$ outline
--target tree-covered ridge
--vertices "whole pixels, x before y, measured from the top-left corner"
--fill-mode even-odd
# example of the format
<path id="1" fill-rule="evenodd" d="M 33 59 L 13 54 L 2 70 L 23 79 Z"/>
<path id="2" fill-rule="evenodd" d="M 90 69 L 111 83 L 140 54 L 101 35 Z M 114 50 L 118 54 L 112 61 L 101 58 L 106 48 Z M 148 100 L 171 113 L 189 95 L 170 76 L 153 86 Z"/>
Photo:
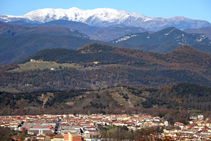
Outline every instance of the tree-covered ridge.
<path id="1" fill-rule="evenodd" d="M 165 54 L 163 54 L 153 53 L 153 56 L 156 57 L 157 62 L 160 64 L 165 64 L 165 66 L 169 66 L 172 68 L 180 68 L 192 70 L 203 73 L 209 71 L 210 69 L 211 55 L 208 53 L 202 52 L 193 48 L 189 46 L 181 46 L 176 49 Z"/>
<path id="2" fill-rule="evenodd" d="M 201 85 L 195 83 L 185 82 L 180 82 L 182 83 L 177 83 L 159 88 L 135 88 L 129 87 L 130 91 L 134 94 L 140 97 L 144 97 L 148 100 L 142 102 L 143 107 L 148 108 L 155 106 L 170 108 L 175 108 L 188 110 L 192 109 L 205 110 L 211 110 L 211 102 L 210 104 L 211 96 L 211 88 L 207 86 Z"/>
<path id="3" fill-rule="evenodd" d="M 202 52 L 193 48 L 189 46 L 180 46 L 174 50 L 167 53 L 158 53 L 146 52 L 138 50 L 134 50 L 123 48 L 115 48 L 115 53 L 123 54 L 123 55 L 136 57 L 139 58 L 143 58 L 143 59 L 155 64 L 163 66 L 168 68 L 177 69 L 186 69 L 193 70 L 197 72 L 206 72 L 210 69 L 211 55 L 208 53 Z"/>
<path id="4" fill-rule="evenodd" d="M 46 61 L 50 61 L 65 62 L 77 62 L 75 63 L 82 62 L 91 62 L 96 61 L 105 62 L 109 60 L 125 60 L 125 62 L 136 61 L 143 61 L 143 60 L 165 66 L 166 67 L 172 66 L 172 67 L 176 65 L 180 68 L 184 68 L 186 69 L 192 65 L 195 67 L 195 65 L 202 68 L 202 69 L 211 67 L 210 66 L 211 56 L 209 53 L 205 53 L 195 49 L 189 46 L 181 46 L 172 51 L 169 52 L 165 54 L 160 53 L 156 53 L 146 52 L 138 50 L 124 48 L 118 47 L 114 47 L 106 45 L 96 43 L 90 44 L 89 44 L 82 47 L 76 50 L 58 49 L 50 49 L 41 51 L 28 58 L 27 59 L 28 62 L 30 58 L 33 59 L 43 59 Z"/>
<path id="5" fill-rule="evenodd" d="M 211 87 L 206 86 L 193 83 L 185 82 L 177 83 L 167 86 L 158 88 L 148 87 L 132 87 L 128 85 L 107 88 L 103 89 L 94 90 L 76 90 L 54 91 L 39 91 L 20 93 L 16 93 L 0 92 L 0 101 L 1 109 L 7 108 L 20 109 L 35 109 L 40 107 L 47 108 L 69 108 L 73 110 L 77 110 L 82 109 L 86 110 L 93 109 L 102 109 L 100 110 L 124 108 L 130 107 L 131 108 L 135 107 L 144 108 L 149 108 L 153 107 L 173 109 L 188 110 L 198 110 L 209 111 L 211 108 L 211 102 L 210 104 L 211 96 Z"/>
<path id="6" fill-rule="evenodd" d="M 96 44 L 89 44 L 82 47 L 77 50 L 61 49 L 49 49 L 43 50 L 21 61 L 22 65 L 17 63 L 10 67 L 10 65 L 5 66 L 1 66 L 1 73 L 0 77 L 2 80 L 1 87 L 12 87 L 24 91 L 47 88 L 66 89 L 84 88 L 89 89 L 96 89 L 99 87 L 103 87 L 127 84 L 137 87 L 142 86 L 147 86 L 158 87 L 168 85 L 179 82 L 185 81 L 202 84 L 203 85 L 211 85 L 210 72 L 210 65 L 211 55 L 197 50 L 187 46 L 182 46 L 168 53 L 163 54 L 159 53 L 151 53 L 137 50 L 110 46 L 94 43 Z M 29 61 L 30 59 L 39 60 L 43 60 L 35 63 Z M 32 85 L 32 87 L 25 87 L 26 83 Z M 40 65 L 47 65 L 41 68 Z M 59 81 L 60 85 L 57 85 Z"/>
<path id="7" fill-rule="evenodd" d="M 82 95 L 83 91 L 77 90 L 70 90 L 66 91 L 39 91 L 20 93 L 16 93 L 0 92 L 0 104 L 3 109 L 5 106 L 9 108 L 16 108 L 14 109 L 24 108 L 25 106 L 30 107 L 37 107 L 35 106 L 42 107 L 49 107 L 54 105 L 54 106 L 59 103 L 65 103 L 67 99 L 68 99 Z"/>
<path id="8" fill-rule="evenodd" d="M 91 43 L 93 44 L 88 44 L 83 46 L 76 50 L 64 49 L 58 49 L 60 48 L 52 49 L 48 49 L 40 51 L 33 55 L 21 61 L 20 63 L 26 63 L 24 62 L 30 61 L 30 59 L 40 60 L 47 61 L 54 61 L 58 63 L 91 63 L 95 61 L 96 61 L 102 64 L 127 64 L 127 62 L 136 62 L 143 63 L 148 61 L 141 58 L 137 58 L 136 56 L 132 56 L 126 55 L 123 53 L 118 53 L 118 50 L 122 50 L 122 48 L 118 47 L 114 47 L 106 45 L 95 43 Z M 137 50 L 131 50 L 134 52 Z"/>
<path id="9" fill-rule="evenodd" d="M 55 61 L 60 63 L 69 62 L 75 63 L 84 62 L 91 62 L 98 61 L 103 63 L 108 62 L 113 63 L 122 62 L 129 63 L 134 62 L 138 62 L 139 64 L 143 63 L 154 64 L 160 65 L 168 68 L 179 69 L 188 69 L 193 70 L 198 72 L 202 72 L 207 71 L 204 69 L 210 69 L 211 54 L 205 53 L 188 46 L 181 46 L 176 49 L 165 54 L 145 52 L 143 51 L 118 47 L 114 47 L 95 43 L 93 44 L 89 44 L 82 47 L 75 51 L 71 50 L 56 49 L 54 50 L 48 49 L 50 50 L 44 50 L 26 59 L 25 61 L 29 61 L 29 58 L 39 59 L 43 59 L 46 61 Z"/>

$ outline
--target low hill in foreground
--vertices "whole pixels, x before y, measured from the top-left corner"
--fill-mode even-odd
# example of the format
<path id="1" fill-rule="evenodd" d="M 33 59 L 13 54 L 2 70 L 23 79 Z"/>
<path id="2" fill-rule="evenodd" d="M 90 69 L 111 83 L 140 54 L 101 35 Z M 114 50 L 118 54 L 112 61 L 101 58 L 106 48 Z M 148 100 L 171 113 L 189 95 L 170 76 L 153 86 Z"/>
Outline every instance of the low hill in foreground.
<path id="1" fill-rule="evenodd" d="M 39 91 L 20 93 L 16 93 L 0 92 L 0 108 L 1 110 L 0 115 L 7 114 L 39 114 L 45 110 L 45 113 L 59 114 L 63 113 L 94 113 L 98 112 L 106 114 L 117 112 L 117 113 L 126 112 L 126 110 L 129 109 L 127 112 L 131 113 L 139 111 L 148 110 L 152 109 L 153 107 L 158 110 L 153 112 L 160 112 L 158 116 L 163 116 L 172 110 L 188 110 L 196 110 L 209 111 L 211 106 L 210 99 L 211 101 L 210 91 L 211 93 L 211 88 L 207 86 L 204 86 L 193 83 L 186 82 L 182 82 L 167 86 L 158 88 L 154 88 L 142 87 L 138 88 L 132 87 L 127 85 L 95 90 L 77 90 L 55 91 Z M 158 109 L 165 109 L 166 113 Z M 178 113 L 175 113 L 174 117 L 175 119 L 175 115 Z"/>
<path id="2" fill-rule="evenodd" d="M 130 49 L 110 46 L 95 43 L 86 45 L 76 50 L 62 49 L 49 49 L 43 50 L 15 64 L 1 66 L 0 69 L 1 89 L 7 90 L 22 91 L 45 90 L 54 89 L 58 90 L 77 89 L 98 89 L 99 87 L 104 88 L 114 86 L 127 84 L 136 87 L 159 87 L 185 81 L 205 85 L 211 86 L 211 63 L 211 56 L 209 53 L 205 53 L 188 46 L 182 46 L 170 52 L 164 54 L 160 53 L 153 53 Z"/>

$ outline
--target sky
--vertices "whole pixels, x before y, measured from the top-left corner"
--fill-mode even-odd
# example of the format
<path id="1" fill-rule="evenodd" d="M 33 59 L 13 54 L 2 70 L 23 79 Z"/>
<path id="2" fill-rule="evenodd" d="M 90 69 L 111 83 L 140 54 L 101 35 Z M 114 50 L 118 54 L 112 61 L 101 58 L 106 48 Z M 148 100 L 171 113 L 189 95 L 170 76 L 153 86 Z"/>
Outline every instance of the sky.
<path id="1" fill-rule="evenodd" d="M 68 9 L 72 7 L 76 7 L 83 10 L 99 8 L 110 8 L 118 10 L 124 10 L 130 12 L 135 12 L 144 15 L 148 17 L 161 17 L 168 18 L 176 16 L 183 16 L 192 19 L 205 20 L 211 23 L 211 0 L 0 0 L 0 15 L 10 15 L 19 16 L 27 13 L 34 10 L 46 8 L 52 8 L 56 9 L 57 8 Z"/>

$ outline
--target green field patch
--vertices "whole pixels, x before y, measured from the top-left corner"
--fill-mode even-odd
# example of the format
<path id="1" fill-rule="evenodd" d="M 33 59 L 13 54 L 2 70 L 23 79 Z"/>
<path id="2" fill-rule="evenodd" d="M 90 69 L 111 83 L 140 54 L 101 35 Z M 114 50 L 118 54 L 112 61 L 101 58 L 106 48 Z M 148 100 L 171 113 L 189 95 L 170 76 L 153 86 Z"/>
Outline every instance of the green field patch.
<path id="1" fill-rule="evenodd" d="M 31 70 L 38 70 L 51 69 L 52 71 L 56 70 L 60 70 L 66 68 L 80 68 L 82 67 L 78 65 L 73 63 L 72 64 L 66 63 L 58 64 L 60 63 L 45 61 L 40 61 L 36 62 L 27 62 L 23 64 L 18 64 L 18 68 L 17 68 L 13 70 L 10 71 L 13 72 L 19 72 Z"/>

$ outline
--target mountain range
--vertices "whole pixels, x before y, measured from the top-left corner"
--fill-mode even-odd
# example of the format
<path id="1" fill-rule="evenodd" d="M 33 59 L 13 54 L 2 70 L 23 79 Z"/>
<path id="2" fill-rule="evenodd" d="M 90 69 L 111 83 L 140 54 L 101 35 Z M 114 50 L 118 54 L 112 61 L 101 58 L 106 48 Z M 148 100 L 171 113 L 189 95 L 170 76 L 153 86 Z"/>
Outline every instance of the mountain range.
<path id="1" fill-rule="evenodd" d="M 0 17 L 0 21 L 6 22 L 17 21 L 22 21 L 30 23 L 43 23 L 58 20 L 62 20 L 75 21 L 88 24 L 88 25 L 93 26 L 99 27 L 120 26 L 140 27 L 147 30 L 156 31 L 163 29 L 167 27 L 175 27 L 181 30 L 187 29 L 190 28 L 199 28 L 211 26 L 211 23 L 201 20 L 194 20 L 179 16 L 178 17 L 168 18 L 164 18 L 158 17 L 154 18 L 145 16 L 134 12 L 129 12 L 121 10 L 117 10 L 108 8 L 99 8 L 91 10 L 82 10 L 75 7 L 68 9 L 51 9 L 53 8 L 40 9 L 33 11 L 32 11 L 21 16 L 1 15 Z"/>
<path id="2" fill-rule="evenodd" d="M 20 21 L 8 22 L 8 24 L 13 25 L 26 26 L 30 26 L 38 27 L 36 26 L 43 27 L 53 27 L 51 28 L 58 27 L 64 27 L 73 30 L 79 31 L 84 34 L 95 40 L 107 41 L 111 41 L 127 34 L 132 33 L 136 33 L 147 32 L 152 33 L 152 31 L 149 31 L 145 29 L 138 27 L 117 26 L 105 27 L 103 28 L 91 26 L 88 25 L 83 23 L 73 21 L 61 20 L 55 20 L 57 21 L 52 21 L 40 24 L 21 22 Z M 2 28 L 4 28 L 3 26 Z"/>
<path id="3" fill-rule="evenodd" d="M 95 28 L 90 28 L 94 31 L 91 33 L 89 26 L 85 24 L 79 23 L 79 27 L 77 22 L 65 21 L 68 26 L 73 25 L 74 28 L 77 29 L 81 28 L 88 31 L 89 30 L 90 34 L 94 35 L 98 38 L 104 38 L 108 37 L 110 39 L 134 31 L 144 32 L 145 33 L 134 33 L 126 35 L 115 40 L 110 42 L 106 42 L 94 40 L 79 31 L 63 27 L 57 26 L 52 26 L 48 27 L 42 26 L 27 26 L 13 25 L 1 22 L 0 23 L 0 41 L 1 41 L 0 48 L 0 65 L 11 63 L 21 60 L 37 52 L 44 49 L 55 48 L 59 48 L 76 49 L 86 44 L 93 43 L 100 43 L 115 46 L 154 52 L 166 53 L 177 48 L 182 45 L 189 45 L 195 48 L 205 52 L 211 52 L 210 41 L 204 34 L 189 34 L 173 27 L 170 27 L 150 34 L 141 28 L 125 27 L 117 27 Z M 50 23 L 44 23 L 52 25 L 56 22 L 56 25 L 62 24 L 64 21 L 53 21 Z"/>
<path id="4" fill-rule="evenodd" d="M 157 109 L 161 109 L 159 116 L 164 116 L 163 108 L 168 108 L 169 111 L 173 110 L 184 109 L 211 110 L 210 98 L 211 84 L 211 33 L 211 24 L 206 21 L 188 19 L 184 17 L 162 18 L 153 18 L 131 12 L 106 8 L 100 8 L 92 10 L 81 10 L 77 8 L 63 9 L 48 9 L 40 9 L 33 11 L 21 16 L 16 16 L 0 15 L 0 104 L 1 114 L 5 114 L 12 113 L 17 115 L 20 111 L 28 110 L 25 114 L 36 111 L 41 112 L 41 107 L 46 109 L 46 112 L 61 111 L 87 111 L 104 113 L 127 108 L 127 112 L 138 111 L 137 108 L 156 108 L 156 115 L 158 115 Z"/>

